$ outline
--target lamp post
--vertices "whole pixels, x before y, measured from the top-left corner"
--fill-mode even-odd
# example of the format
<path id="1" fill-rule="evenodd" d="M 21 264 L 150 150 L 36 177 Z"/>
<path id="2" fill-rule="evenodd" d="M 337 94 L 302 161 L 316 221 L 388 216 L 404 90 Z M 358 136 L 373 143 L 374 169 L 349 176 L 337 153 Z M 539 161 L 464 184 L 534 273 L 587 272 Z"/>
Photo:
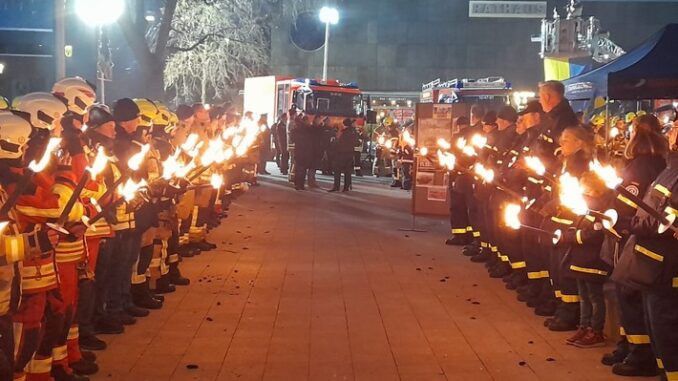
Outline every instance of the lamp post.
<path id="1" fill-rule="evenodd" d="M 114 22 L 122 15 L 125 10 L 125 0 L 109 0 L 105 1 L 89 0 L 76 0 L 75 7 L 76 12 L 82 21 L 92 26 L 98 27 L 97 50 L 97 78 L 100 82 L 100 101 L 105 104 L 105 81 L 110 79 L 112 67 L 111 56 L 107 34 L 104 27 Z"/>
<path id="2" fill-rule="evenodd" d="M 324 56 L 323 73 L 322 80 L 327 81 L 328 59 L 329 50 L 328 46 L 329 44 L 330 30 L 330 24 L 334 25 L 338 23 L 339 19 L 339 14 L 337 9 L 324 6 L 320 11 L 320 18 L 321 22 L 325 23 L 325 33 Z"/>

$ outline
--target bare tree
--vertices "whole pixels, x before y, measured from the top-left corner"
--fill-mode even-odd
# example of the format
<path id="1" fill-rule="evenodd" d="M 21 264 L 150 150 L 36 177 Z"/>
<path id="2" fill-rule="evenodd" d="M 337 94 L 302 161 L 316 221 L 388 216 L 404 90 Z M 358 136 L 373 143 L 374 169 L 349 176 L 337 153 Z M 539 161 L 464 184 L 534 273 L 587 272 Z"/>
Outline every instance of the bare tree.
<path id="1" fill-rule="evenodd" d="M 164 98 L 165 89 L 173 89 L 178 97 L 185 100 L 196 100 L 211 96 L 228 98 L 226 91 L 246 76 L 263 72 L 268 64 L 270 52 L 270 24 L 277 17 L 288 17 L 295 14 L 299 8 L 314 7 L 319 0 L 162 0 L 160 8 L 153 12 L 155 21 L 149 22 L 146 18 L 148 12 L 145 0 L 128 0 L 128 11 L 119 19 L 118 23 L 136 59 L 145 82 L 146 96 L 155 99 Z"/>
<path id="2" fill-rule="evenodd" d="M 175 89 L 177 101 L 185 102 L 199 100 L 205 103 L 208 98 L 228 99 L 227 91 L 245 77 L 264 72 L 268 63 L 270 43 L 266 16 L 261 14 L 258 0 L 225 0 L 210 2 L 198 2 L 190 0 L 179 0 L 169 39 L 170 54 L 165 67 L 165 89 Z"/>

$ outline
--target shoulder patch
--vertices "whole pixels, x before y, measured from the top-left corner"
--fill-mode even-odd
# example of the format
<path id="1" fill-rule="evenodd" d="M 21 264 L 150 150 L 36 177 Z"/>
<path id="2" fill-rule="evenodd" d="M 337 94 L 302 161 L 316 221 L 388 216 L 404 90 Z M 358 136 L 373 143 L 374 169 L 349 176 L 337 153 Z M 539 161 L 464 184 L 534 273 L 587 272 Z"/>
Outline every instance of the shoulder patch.
<path id="1" fill-rule="evenodd" d="M 640 191 L 637 185 L 633 184 L 629 184 L 631 185 L 627 185 L 625 188 L 627 191 L 635 196 L 638 196 L 640 192 Z"/>

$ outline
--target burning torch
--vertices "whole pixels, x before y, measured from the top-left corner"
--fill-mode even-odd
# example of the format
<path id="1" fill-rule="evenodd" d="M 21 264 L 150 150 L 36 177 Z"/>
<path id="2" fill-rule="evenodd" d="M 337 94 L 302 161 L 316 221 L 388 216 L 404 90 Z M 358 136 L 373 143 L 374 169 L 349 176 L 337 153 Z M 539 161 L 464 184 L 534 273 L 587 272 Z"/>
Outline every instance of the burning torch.
<path id="1" fill-rule="evenodd" d="M 522 210 L 520 205 L 511 203 L 506 205 L 504 212 L 504 221 L 507 226 L 515 230 L 524 229 L 532 231 L 552 237 L 552 241 L 555 246 L 560 240 L 562 236 L 562 232 L 559 230 L 552 232 L 539 228 L 527 225 L 522 224 L 520 220 L 519 215 Z"/>
<path id="2" fill-rule="evenodd" d="M 109 159 L 109 158 L 105 153 L 103 147 L 99 147 L 96 157 L 91 167 L 89 165 L 86 169 L 72 193 L 63 210 L 56 223 L 47 223 L 46 225 L 51 228 L 64 234 L 70 234 L 64 227 L 69 215 L 84 187 L 89 179 L 95 179 L 97 175 L 103 171 Z"/>
<path id="3" fill-rule="evenodd" d="M 604 166 L 596 160 L 590 163 L 590 169 L 600 177 L 608 188 L 618 193 L 618 198 L 624 202 L 629 201 L 637 206 L 659 221 L 658 233 L 662 234 L 669 229 L 674 232 L 678 232 L 678 227 L 674 226 L 676 215 L 672 213 L 670 208 L 664 211 L 668 214 L 664 215 L 646 203 L 638 196 L 632 193 L 622 186 L 623 179 L 617 176 L 615 169 L 611 166 Z M 610 209 L 604 213 L 609 216 L 611 220 L 610 227 L 617 223 L 618 214 L 614 209 Z"/>
<path id="4" fill-rule="evenodd" d="M 28 185 L 33 175 L 38 173 L 45 169 L 50 161 L 52 153 L 60 146 L 61 138 L 50 138 L 45 151 L 39 161 L 32 160 L 25 171 L 23 175 L 19 180 L 14 191 L 0 209 L 0 216 L 4 218 L 7 217 L 10 210 L 16 203 L 19 197 L 24 191 Z"/>

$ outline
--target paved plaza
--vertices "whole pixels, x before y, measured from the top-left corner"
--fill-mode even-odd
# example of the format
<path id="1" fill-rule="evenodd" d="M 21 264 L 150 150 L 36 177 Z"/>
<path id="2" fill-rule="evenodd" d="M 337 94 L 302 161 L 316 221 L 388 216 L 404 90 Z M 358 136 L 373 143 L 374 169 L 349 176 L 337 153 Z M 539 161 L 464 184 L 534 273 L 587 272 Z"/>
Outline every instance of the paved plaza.
<path id="1" fill-rule="evenodd" d="M 232 204 L 229 215 L 222 225 L 210 233 L 210 240 L 220 245 L 217 250 L 183 261 L 181 269 L 193 282 L 166 297 L 165 307 L 127 328 L 124 335 L 100 336 L 109 343 L 109 349 L 98 353 L 101 370 L 92 380 L 288 380 L 368 380 L 372 381 L 485 380 L 620 380 L 598 361 L 607 348 L 580 349 L 563 344 L 570 333 L 550 333 L 528 307 L 516 301 L 516 293 L 506 290 L 502 281 L 489 278 L 483 266 L 472 263 L 455 248 L 443 245 L 449 228 L 445 218 L 417 218 L 416 225 L 428 232 L 410 233 L 397 230 L 411 225 L 409 194 L 372 179 L 356 180 L 353 192 L 334 194 L 319 190 L 300 192 L 293 190 L 281 176 L 269 176 Z"/>

